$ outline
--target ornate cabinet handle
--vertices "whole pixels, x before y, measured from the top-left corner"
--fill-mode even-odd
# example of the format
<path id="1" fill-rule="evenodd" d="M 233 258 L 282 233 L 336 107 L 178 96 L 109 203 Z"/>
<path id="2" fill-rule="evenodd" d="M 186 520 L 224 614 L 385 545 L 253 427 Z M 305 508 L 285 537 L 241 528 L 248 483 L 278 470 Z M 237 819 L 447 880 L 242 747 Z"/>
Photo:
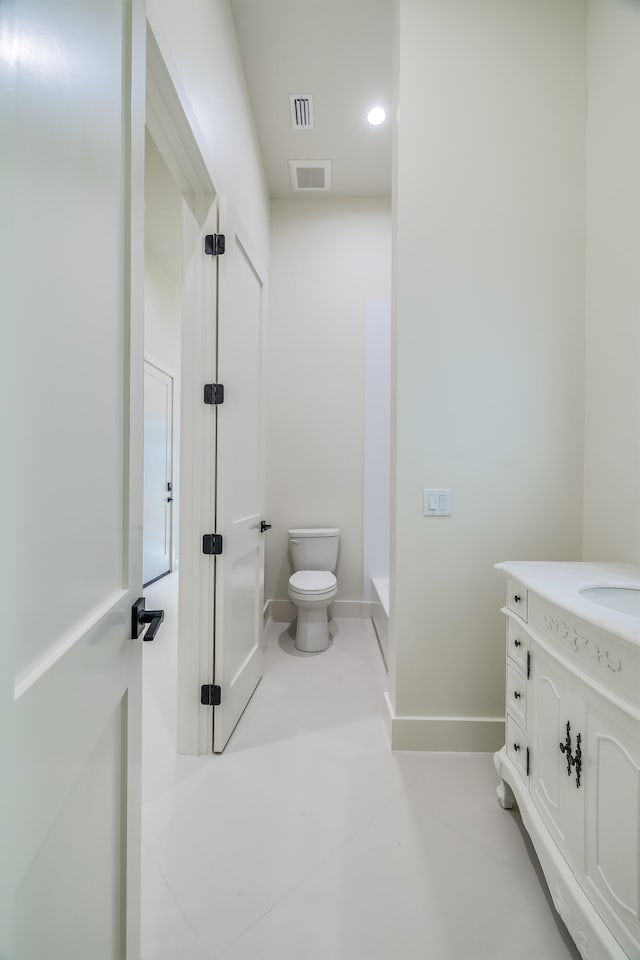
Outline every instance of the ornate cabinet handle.
<path id="1" fill-rule="evenodd" d="M 559 744 L 560 751 L 566 756 L 567 766 L 567 774 L 571 777 L 572 767 L 576 768 L 576 788 L 580 787 L 582 762 L 581 735 L 579 732 L 576 737 L 576 750 L 575 757 L 571 752 L 571 744 L 570 724 L 567 720 L 566 729 L 566 737 L 565 742 Z"/>
<path id="2" fill-rule="evenodd" d="M 567 773 L 570 777 L 572 764 L 571 745 L 570 724 L 567 720 L 566 727 L 566 735 L 565 742 L 559 744 L 560 751 L 566 756 L 567 764 Z"/>
<path id="3" fill-rule="evenodd" d="M 576 788 L 580 787 L 582 761 L 581 740 L 581 735 L 579 732 L 576 739 L 576 753 L 573 761 L 576 771 Z"/>

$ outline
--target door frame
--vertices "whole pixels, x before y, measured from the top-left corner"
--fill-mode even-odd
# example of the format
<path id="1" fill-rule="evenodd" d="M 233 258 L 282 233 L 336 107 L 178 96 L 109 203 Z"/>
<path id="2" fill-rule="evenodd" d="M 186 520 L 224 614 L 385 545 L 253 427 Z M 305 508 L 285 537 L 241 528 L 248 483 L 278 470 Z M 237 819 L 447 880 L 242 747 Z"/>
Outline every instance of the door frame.
<path id="1" fill-rule="evenodd" d="M 175 481 L 176 465 L 179 461 L 179 449 L 176 457 L 176 420 L 177 404 L 176 375 L 175 371 L 156 359 L 145 350 L 144 357 L 145 375 L 147 365 L 154 368 L 170 381 L 170 419 L 169 428 L 170 432 L 171 478 L 171 493 L 173 500 L 171 505 L 169 564 L 168 574 L 173 573 L 178 567 L 178 558 L 175 550 L 177 541 L 176 534 L 179 502 L 177 485 Z M 144 515 L 143 511 L 143 570 L 144 568 Z M 143 407 L 146 428 L 146 397 Z"/>
<path id="2" fill-rule="evenodd" d="M 150 26 L 147 21 L 147 85 L 146 126 L 183 196 L 183 288 L 181 336 L 179 498 L 180 557 L 177 710 L 177 748 L 179 753 L 198 755 L 213 752 L 211 709 L 201 706 L 198 697 L 199 687 L 213 679 L 213 582 L 207 591 L 208 564 L 202 563 L 201 540 L 204 528 L 210 525 L 213 532 L 216 458 L 215 419 L 202 401 L 202 384 L 214 380 L 216 364 L 216 310 L 217 290 L 214 258 L 205 257 L 202 248 L 205 221 L 217 225 L 217 194 L 204 159 L 204 138 L 181 86 L 163 56 Z"/>

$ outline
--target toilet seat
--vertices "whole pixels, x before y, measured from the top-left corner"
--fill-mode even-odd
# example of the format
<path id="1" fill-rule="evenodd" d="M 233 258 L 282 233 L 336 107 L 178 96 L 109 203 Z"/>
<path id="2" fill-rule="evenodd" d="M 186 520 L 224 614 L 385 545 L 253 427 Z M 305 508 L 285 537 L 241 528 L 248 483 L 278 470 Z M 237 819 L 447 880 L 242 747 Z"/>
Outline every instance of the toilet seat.
<path id="1" fill-rule="evenodd" d="M 304 570 L 293 573 L 289 579 L 289 589 L 296 593 L 306 595 L 314 595 L 324 593 L 334 589 L 337 585 L 337 581 L 335 575 L 329 571 L 313 570 Z"/>

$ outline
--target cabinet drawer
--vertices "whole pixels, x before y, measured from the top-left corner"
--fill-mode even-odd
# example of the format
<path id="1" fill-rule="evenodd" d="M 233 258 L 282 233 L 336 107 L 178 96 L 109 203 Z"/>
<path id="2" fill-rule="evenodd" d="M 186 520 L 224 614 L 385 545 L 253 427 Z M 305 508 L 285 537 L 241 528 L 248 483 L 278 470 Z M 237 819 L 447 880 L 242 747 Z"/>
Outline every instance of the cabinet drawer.
<path id="1" fill-rule="evenodd" d="M 515 581 L 509 580 L 507 594 L 507 607 L 524 621 L 526 622 L 528 618 L 528 591 Z"/>
<path id="2" fill-rule="evenodd" d="M 526 736 L 521 728 L 511 715 L 507 714 L 506 723 L 506 751 L 508 757 L 517 768 L 523 780 L 528 781 L 528 741 Z"/>
<path id="3" fill-rule="evenodd" d="M 507 705 L 507 710 L 511 712 L 515 718 L 525 730 L 527 726 L 527 683 L 520 671 L 508 664 L 507 669 L 507 695 L 506 699 Z"/>
<path id="4" fill-rule="evenodd" d="M 529 649 L 529 638 L 528 634 L 524 628 L 511 618 L 508 618 L 507 637 L 507 654 L 521 669 L 526 678 L 527 674 L 527 664 Z"/>

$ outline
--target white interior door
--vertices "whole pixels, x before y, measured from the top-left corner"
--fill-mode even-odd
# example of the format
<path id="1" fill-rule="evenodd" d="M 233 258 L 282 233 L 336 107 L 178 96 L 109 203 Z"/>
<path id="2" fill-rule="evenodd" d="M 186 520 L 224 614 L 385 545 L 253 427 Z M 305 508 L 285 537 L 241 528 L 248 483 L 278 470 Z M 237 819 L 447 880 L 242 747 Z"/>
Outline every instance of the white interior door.
<path id="1" fill-rule="evenodd" d="M 264 580 L 264 535 L 259 527 L 264 516 L 263 377 L 264 300 L 261 275 L 228 207 L 220 206 L 220 229 L 226 238 L 226 252 L 219 258 L 218 377 L 225 389 L 224 403 L 218 410 L 216 529 L 223 537 L 223 555 L 216 560 L 214 682 L 221 687 L 221 705 L 214 708 L 214 751 L 222 751 L 262 675 L 262 635 Z"/>
<path id="2" fill-rule="evenodd" d="M 173 378 L 146 360 L 144 366 L 144 487 L 143 510 L 143 581 L 145 586 L 171 571 L 173 490 L 172 473 L 173 419 Z"/>
<path id="3" fill-rule="evenodd" d="M 5 643 L 12 646 L 13 701 L 9 713 L 14 762 L 3 770 L 2 792 L 13 791 L 9 838 L 0 858 L 10 864 L 14 903 L 5 955 L 13 960 L 112 960 L 139 957 L 139 891 L 140 641 L 131 639 L 131 606 L 141 590 L 142 470 L 142 172 L 144 117 L 144 10 L 137 0 L 19 0 L 8 35 L 2 34 L 0 58 L 8 58 L 13 94 L 10 141 L 15 152 L 13 222 L 0 221 L 15 251 L 7 322 L 10 326 L 12 419 L 5 436 L 5 470 L 11 474 L 9 519 L 3 533 L 3 552 L 12 558 L 9 576 L 4 583 L 2 667 L 8 666 Z"/>

